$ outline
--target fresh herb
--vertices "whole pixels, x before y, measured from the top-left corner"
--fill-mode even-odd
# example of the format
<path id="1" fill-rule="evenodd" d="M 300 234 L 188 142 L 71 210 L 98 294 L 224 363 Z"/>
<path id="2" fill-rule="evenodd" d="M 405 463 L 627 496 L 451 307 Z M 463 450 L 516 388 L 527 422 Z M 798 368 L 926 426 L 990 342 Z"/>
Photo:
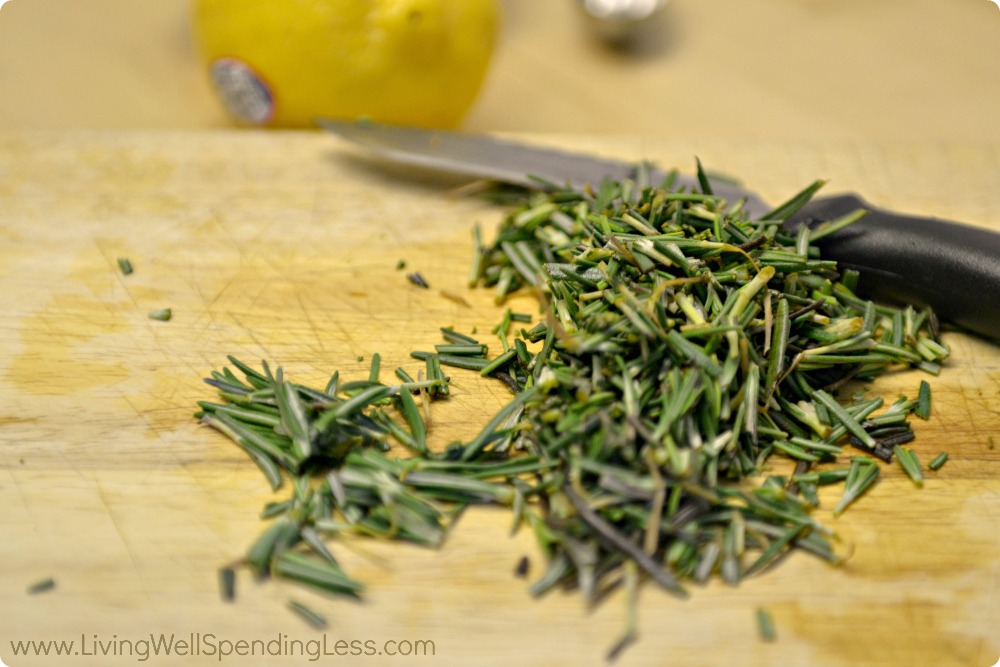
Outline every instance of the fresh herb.
<path id="1" fill-rule="evenodd" d="M 118 257 L 117 262 L 120 272 L 124 275 L 130 275 L 133 271 L 133 267 L 129 259 L 125 257 Z"/>
<path id="2" fill-rule="evenodd" d="M 235 601 L 235 593 L 236 571 L 231 567 L 224 567 L 219 570 L 219 577 L 220 593 L 223 600 L 229 602 Z"/>
<path id="3" fill-rule="evenodd" d="M 945 452 L 941 452 L 928 464 L 928 468 L 933 471 L 937 471 L 948 461 L 949 455 Z"/>
<path id="4" fill-rule="evenodd" d="M 328 624 L 326 619 L 322 616 L 301 603 L 291 599 L 288 604 L 288 608 L 302 618 L 315 629 L 325 629 Z"/>
<path id="5" fill-rule="evenodd" d="M 28 587 L 27 592 L 30 595 L 34 595 L 53 590 L 57 584 L 53 578 L 46 578 L 33 584 Z"/>
<path id="6" fill-rule="evenodd" d="M 931 405 L 931 389 L 929 384 L 926 380 L 922 380 L 920 384 L 916 406 L 914 410 L 914 414 L 923 419 L 928 419 L 930 415 Z"/>
<path id="7" fill-rule="evenodd" d="M 918 457 L 911 449 L 901 447 L 897 445 L 894 449 L 896 460 L 917 487 L 923 487 L 923 476 Z"/>
<path id="8" fill-rule="evenodd" d="M 172 317 L 172 312 L 171 308 L 162 308 L 149 312 L 148 315 L 149 319 L 160 321 L 169 321 Z"/>
<path id="9" fill-rule="evenodd" d="M 407 279 L 413 284 L 424 289 L 428 289 L 429 285 L 420 273 L 415 272 L 407 274 Z"/>
<path id="10" fill-rule="evenodd" d="M 437 353 L 444 355 L 452 355 L 467 356 L 483 358 L 488 352 L 487 345 L 462 343 L 456 344 L 448 343 L 450 344 L 440 344 L 435 346 Z"/>
<path id="11" fill-rule="evenodd" d="M 557 187 L 525 193 L 488 244 L 476 227 L 470 285 L 492 288 L 499 303 L 522 288 L 539 296 L 539 318 L 506 311 L 495 329 L 501 350 L 493 356 L 482 342 L 446 327 L 434 352 L 412 352 L 424 365 L 415 382 L 403 368 L 395 371 L 402 384 L 382 384 L 375 359 L 367 380 L 344 382 L 336 372 L 324 392 L 294 383 L 264 364 L 260 371 L 229 357 L 243 378 L 227 368 L 206 380 L 220 392 L 222 403 L 202 403 L 201 421 L 225 434 L 250 455 L 275 490 L 290 482 L 289 498 L 266 508 L 269 525 L 248 552 L 245 563 L 259 575 L 287 578 L 321 591 L 358 596 L 363 586 L 343 570 L 326 545 L 329 539 L 354 535 L 402 540 L 438 548 L 463 507 L 476 503 L 510 507 L 515 529 L 527 525 L 537 536 L 544 563 L 529 592 L 538 596 L 558 587 L 574 587 L 592 603 L 618 584 L 627 588 L 628 622 L 612 656 L 637 638 L 634 607 L 640 574 L 675 595 L 687 596 L 687 583 L 717 576 L 731 584 L 767 570 L 796 550 L 836 563 L 835 534 L 812 515 L 819 485 L 844 484 L 843 495 L 832 511 L 836 517 L 874 486 L 886 461 L 914 436 L 907 419 L 927 401 L 902 398 L 889 406 L 860 392 L 839 396 L 849 382 L 869 382 L 887 370 L 910 367 L 936 374 L 947 355 L 930 311 L 874 305 L 853 293 L 856 276 L 821 258 L 811 239 L 831 229 L 787 231 L 782 223 L 822 185 L 815 182 L 764 218 L 751 219 L 740 206 L 708 193 L 652 186 L 641 172 L 636 181 L 608 182 L 578 192 Z M 450 381 L 441 366 L 451 366 L 501 380 L 515 395 L 472 439 L 442 447 L 429 434 L 430 402 L 450 396 Z M 870 454 L 838 464 L 848 443 Z M 789 471 L 755 481 L 765 468 Z M 836 222 L 838 229 L 859 219 L 860 212 Z"/>
<path id="12" fill-rule="evenodd" d="M 757 608 L 756 614 L 758 633 L 762 641 L 769 642 L 775 641 L 777 637 L 771 614 L 764 608 Z"/>
<path id="13" fill-rule="evenodd" d="M 845 480 L 845 486 L 843 494 L 840 500 L 833 510 L 834 516 L 839 516 L 847 506 L 854 502 L 871 487 L 879 476 L 880 469 L 874 460 L 866 457 L 853 457 L 849 471 Z"/>
<path id="14" fill-rule="evenodd" d="M 482 345 L 479 341 L 473 337 L 459 332 L 449 327 L 441 327 L 440 330 L 444 339 L 450 343 L 455 344 L 478 345 Z"/>

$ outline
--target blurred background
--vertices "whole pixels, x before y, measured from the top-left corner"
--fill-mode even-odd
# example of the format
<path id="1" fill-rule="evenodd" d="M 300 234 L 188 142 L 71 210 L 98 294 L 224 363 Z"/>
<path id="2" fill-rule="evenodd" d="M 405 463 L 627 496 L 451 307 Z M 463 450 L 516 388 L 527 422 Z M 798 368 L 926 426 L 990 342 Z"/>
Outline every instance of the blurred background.
<path id="1" fill-rule="evenodd" d="M 590 28 L 576 0 L 502 0 L 503 19 L 493 59 L 478 97 L 460 127 L 465 130 L 621 134 L 667 137 L 797 141 L 851 139 L 863 141 L 979 142 L 1000 140 L 1000 8 L 992 0 L 673 0 L 625 46 L 610 47 Z M 212 92 L 191 35 L 189 0 L 9 0 L 0 11 L 0 130 L 87 128 L 219 128 L 233 125 Z"/>

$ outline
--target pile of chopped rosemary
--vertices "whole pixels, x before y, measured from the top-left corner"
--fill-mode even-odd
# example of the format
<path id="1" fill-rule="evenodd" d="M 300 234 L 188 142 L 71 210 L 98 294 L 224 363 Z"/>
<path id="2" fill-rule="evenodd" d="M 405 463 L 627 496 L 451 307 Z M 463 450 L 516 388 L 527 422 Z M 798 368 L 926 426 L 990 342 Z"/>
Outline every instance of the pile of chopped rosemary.
<path id="1" fill-rule="evenodd" d="M 675 191 L 670 180 L 658 186 L 606 181 L 595 191 L 547 187 L 521 194 L 520 202 L 503 220 L 494 243 L 484 246 L 477 228 L 470 286 L 494 287 L 500 304 L 514 290 L 531 289 L 540 299 L 538 319 L 507 310 L 496 330 L 502 352 L 489 358 L 487 344 L 446 327 L 435 351 L 412 353 L 424 365 L 416 377 L 397 368 L 398 383 L 384 383 L 376 354 L 368 379 L 343 382 L 336 373 L 322 390 L 295 384 L 264 364 L 259 370 L 229 357 L 239 376 L 227 368 L 208 379 L 223 401 L 201 403 L 200 420 L 229 436 L 257 463 L 275 490 L 288 478 L 291 496 L 263 508 L 270 523 L 244 559 L 256 574 L 286 578 L 328 592 L 357 596 L 363 586 L 340 567 L 330 548 L 331 539 L 352 534 L 397 539 L 438 547 L 462 507 L 486 503 L 510 506 L 516 525 L 533 529 L 547 565 L 529 589 L 535 596 L 559 586 L 576 587 L 588 601 L 621 584 L 633 593 L 644 578 L 677 595 L 686 595 L 686 584 L 718 576 L 731 583 L 762 571 L 796 548 L 836 563 L 835 535 L 812 516 L 820 485 L 843 485 L 836 516 L 876 482 L 886 461 L 897 460 L 918 485 L 923 476 L 914 452 L 902 446 L 913 437 L 910 414 L 929 415 L 930 387 L 922 382 L 917 399 L 901 398 L 888 406 L 860 391 L 837 397 L 892 368 L 915 367 L 936 375 L 946 355 L 933 312 L 876 305 L 855 295 L 858 276 L 819 256 L 813 241 L 859 219 L 860 213 L 813 228 L 785 229 L 782 224 L 820 188 L 815 182 L 769 215 L 751 220 L 739 205 L 713 195 L 702 177 L 704 192 Z M 505 382 L 514 396 L 471 441 L 435 447 L 423 416 L 432 400 L 446 398 L 450 387 L 441 366 L 454 366 Z M 613 655 L 636 636 L 632 622 Z"/>

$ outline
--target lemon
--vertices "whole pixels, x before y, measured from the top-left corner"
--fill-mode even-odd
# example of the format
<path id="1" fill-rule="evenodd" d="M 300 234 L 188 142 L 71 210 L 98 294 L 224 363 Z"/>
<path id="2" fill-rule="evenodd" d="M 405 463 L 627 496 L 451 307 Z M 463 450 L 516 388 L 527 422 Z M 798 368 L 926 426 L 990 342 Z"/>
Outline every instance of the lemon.
<path id="1" fill-rule="evenodd" d="M 492 56 L 499 19 L 497 0 L 193 0 L 193 24 L 195 40 L 214 87 L 227 110 L 239 123 L 278 127 L 312 127 L 316 117 L 365 118 L 380 122 L 428 127 L 451 127 L 458 123 L 476 98 Z"/>

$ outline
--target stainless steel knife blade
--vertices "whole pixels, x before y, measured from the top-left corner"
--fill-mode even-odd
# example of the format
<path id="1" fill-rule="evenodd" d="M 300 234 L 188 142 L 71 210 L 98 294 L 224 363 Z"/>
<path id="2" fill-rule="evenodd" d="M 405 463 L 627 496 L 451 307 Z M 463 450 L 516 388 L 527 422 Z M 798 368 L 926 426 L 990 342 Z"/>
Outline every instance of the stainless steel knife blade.
<path id="1" fill-rule="evenodd" d="M 491 136 L 330 119 L 319 119 L 319 124 L 326 129 L 382 157 L 396 162 L 468 175 L 526 187 L 538 187 L 538 178 L 579 188 L 588 183 L 596 185 L 604 179 L 619 180 L 636 177 L 639 165 L 595 156 L 521 144 Z M 762 216 L 773 210 L 756 193 L 720 179 L 710 179 L 714 193 L 730 201 L 745 200 L 745 209 L 755 216 Z M 676 183 L 678 187 L 698 188 L 697 178 L 678 173 Z M 668 173 L 654 167 L 651 171 L 652 181 L 661 181 Z"/>
<path id="2" fill-rule="evenodd" d="M 842 268 L 855 269 L 861 273 L 859 291 L 869 298 L 931 307 L 942 318 L 970 331 L 994 339 L 1000 339 L 1000 234 L 985 229 L 926 217 L 894 213 L 874 207 L 852 193 L 813 199 L 786 222 L 786 227 L 821 224 L 862 208 L 868 212 L 860 221 L 817 242 L 823 256 L 837 261 Z M 320 119 L 319 125 L 387 160 L 531 187 L 540 186 L 535 177 L 576 188 L 605 179 L 635 178 L 638 164 L 517 143 L 490 136 L 328 119 Z M 732 202 L 743 200 L 745 209 L 753 218 L 763 218 L 773 210 L 764 200 L 750 190 L 717 179 L 709 181 L 714 193 Z M 681 175 L 675 184 L 690 189 L 701 189 L 696 178 Z M 651 180 L 656 181 L 667 174 L 654 169 Z"/>

